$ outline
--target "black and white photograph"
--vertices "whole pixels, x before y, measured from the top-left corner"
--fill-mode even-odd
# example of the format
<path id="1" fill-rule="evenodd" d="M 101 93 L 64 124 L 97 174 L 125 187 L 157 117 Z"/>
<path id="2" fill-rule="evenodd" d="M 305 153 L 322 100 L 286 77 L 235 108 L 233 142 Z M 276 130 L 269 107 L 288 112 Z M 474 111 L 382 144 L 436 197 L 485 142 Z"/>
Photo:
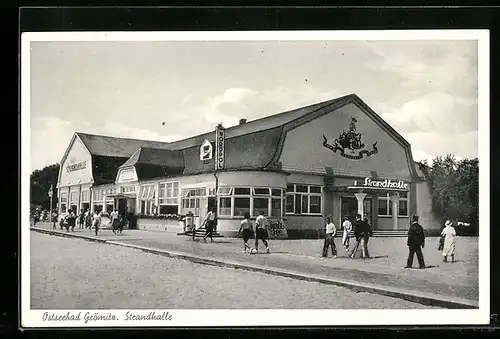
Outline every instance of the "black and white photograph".
<path id="1" fill-rule="evenodd" d="M 154 326 L 171 327 L 250 326 L 303 326 L 489 324 L 489 35 L 487 30 L 424 30 L 420 31 L 103 32 L 24 33 L 21 38 L 22 220 L 21 326 L 28 327 L 74 327 Z"/>

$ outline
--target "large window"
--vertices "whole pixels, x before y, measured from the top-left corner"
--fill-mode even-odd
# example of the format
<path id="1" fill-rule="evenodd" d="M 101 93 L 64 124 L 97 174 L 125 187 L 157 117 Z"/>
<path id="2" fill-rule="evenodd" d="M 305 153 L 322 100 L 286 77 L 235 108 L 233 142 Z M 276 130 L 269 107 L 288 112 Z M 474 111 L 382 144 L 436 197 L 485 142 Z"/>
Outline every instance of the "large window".
<path id="1" fill-rule="evenodd" d="M 224 216 L 233 216 L 242 217 L 247 211 L 253 218 L 263 212 L 267 216 L 282 217 L 282 189 L 263 187 L 219 187 L 218 191 L 219 199 L 219 215 Z"/>
<path id="2" fill-rule="evenodd" d="M 179 210 L 179 182 L 169 182 L 165 183 L 160 183 L 159 188 L 159 214 L 177 214 Z"/>
<path id="3" fill-rule="evenodd" d="M 89 191 L 87 190 L 81 192 L 81 198 L 82 202 L 89 202 Z"/>
<path id="4" fill-rule="evenodd" d="M 290 184 L 287 186 L 286 201 L 286 214 L 296 214 L 319 215 L 322 213 L 322 187 L 318 186 L 297 184 Z"/>
<path id="5" fill-rule="evenodd" d="M 201 188 L 184 189 L 181 191 L 182 201 L 182 209 L 184 214 L 190 211 L 197 216 L 199 214 L 199 210 L 203 200 L 206 202 L 207 192 L 207 188 Z"/>
<path id="6" fill-rule="evenodd" d="M 392 203 L 389 193 L 379 193 L 378 200 L 378 216 L 392 216 Z M 398 216 L 407 217 L 408 215 L 408 192 L 399 192 L 400 198 L 398 204 Z"/>
<path id="7" fill-rule="evenodd" d="M 61 192 L 60 197 L 60 199 L 59 199 L 61 203 L 67 203 L 68 199 L 67 201 L 68 197 L 68 193 L 66 192 Z"/>
<path id="8" fill-rule="evenodd" d="M 77 202 L 78 200 L 78 192 L 71 192 L 70 195 L 70 202 Z"/>
<path id="9" fill-rule="evenodd" d="M 139 197 L 140 203 L 140 213 L 143 214 L 153 214 L 154 212 L 153 208 L 154 206 L 155 193 L 156 189 L 156 184 L 152 184 L 148 185 L 145 185 L 140 187 Z"/>
<path id="10" fill-rule="evenodd" d="M 103 201 L 103 191 L 98 189 L 94 189 L 93 192 L 94 199 L 92 200 L 97 201 Z"/>

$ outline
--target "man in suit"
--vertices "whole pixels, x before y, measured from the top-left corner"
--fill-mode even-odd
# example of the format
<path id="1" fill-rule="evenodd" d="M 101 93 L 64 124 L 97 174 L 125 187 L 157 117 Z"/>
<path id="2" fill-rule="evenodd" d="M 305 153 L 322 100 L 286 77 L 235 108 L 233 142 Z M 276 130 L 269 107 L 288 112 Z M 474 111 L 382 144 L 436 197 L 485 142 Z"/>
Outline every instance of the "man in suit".
<path id="1" fill-rule="evenodd" d="M 418 223 L 418 216 L 413 214 L 412 219 L 412 223 L 408 231 L 408 235 L 407 244 L 409 248 L 409 254 L 405 268 L 412 268 L 414 256 L 416 253 L 419 264 L 419 268 L 424 270 L 425 266 L 422 250 L 425 246 L 425 236 L 423 227 Z"/>

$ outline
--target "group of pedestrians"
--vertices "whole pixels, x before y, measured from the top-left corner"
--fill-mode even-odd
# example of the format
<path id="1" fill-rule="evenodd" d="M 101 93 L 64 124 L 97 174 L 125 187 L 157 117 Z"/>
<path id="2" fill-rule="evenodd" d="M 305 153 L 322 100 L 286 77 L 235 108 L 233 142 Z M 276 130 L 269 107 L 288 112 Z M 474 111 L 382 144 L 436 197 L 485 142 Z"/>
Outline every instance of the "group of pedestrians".
<path id="1" fill-rule="evenodd" d="M 73 210 L 70 210 L 68 214 L 67 214 L 59 220 L 59 225 L 61 230 L 66 229 L 67 232 L 75 232 L 75 228 L 78 226 L 79 229 L 85 229 L 94 230 L 96 237 L 101 227 L 102 217 L 103 216 L 102 212 L 96 211 L 92 213 L 88 210 L 84 211 L 82 210 L 78 216 Z M 123 223 L 117 210 L 115 208 L 110 214 L 110 222 L 112 226 L 112 230 L 114 234 L 121 234 L 123 230 Z M 57 216 L 53 220 L 53 228 L 56 228 L 56 224 Z"/>
<path id="2" fill-rule="evenodd" d="M 237 235 L 238 236 L 242 235 L 243 242 L 244 246 L 244 252 L 247 253 L 248 248 L 248 253 L 253 254 L 258 252 L 259 239 L 263 243 L 266 248 L 266 253 L 270 253 L 269 245 L 267 240 L 268 238 L 268 232 L 267 227 L 269 222 L 267 218 L 264 216 L 265 212 L 260 212 L 255 221 L 255 230 L 254 228 L 248 212 L 244 212 L 244 219 L 241 223 L 241 225 Z M 255 233 L 255 248 L 253 248 L 248 244 L 248 240 L 254 237 Z"/>
<path id="3" fill-rule="evenodd" d="M 360 214 L 357 214 L 356 219 L 353 225 L 347 216 L 345 218 L 342 227 L 342 244 L 349 257 L 354 259 L 360 246 L 361 248 L 361 258 L 367 259 L 371 258 L 369 253 L 368 244 L 369 240 L 372 235 L 372 228 L 367 218 L 362 219 Z M 422 250 L 425 246 L 425 233 L 423 228 L 419 223 L 419 217 L 416 215 L 412 215 L 411 224 L 408 231 L 407 244 L 409 252 L 405 268 L 412 268 L 415 254 L 416 254 L 420 270 L 426 268 L 425 262 Z M 455 263 L 455 242 L 456 232 L 451 221 L 447 220 L 441 234 L 438 250 L 442 252 L 443 262 L 448 262 L 448 257 L 451 257 L 451 262 Z M 336 245 L 334 240 L 336 233 L 336 228 L 329 216 L 325 220 L 325 236 L 322 253 L 322 257 L 327 257 L 330 248 L 334 259 L 338 257 Z M 354 236 L 356 241 L 354 247 L 350 250 L 350 234 L 354 228 Z"/>
<path id="4" fill-rule="evenodd" d="M 372 229 L 367 218 L 362 219 L 361 215 L 357 213 L 356 219 L 353 225 L 347 216 L 344 219 L 342 226 L 343 231 L 342 238 L 342 244 L 349 257 L 354 259 L 357 253 L 359 248 L 361 248 L 361 258 L 369 259 L 370 257 L 368 249 L 368 243 L 369 239 L 372 235 Z M 333 258 L 338 258 L 338 253 L 334 239 L 336 234 L 336 228 L 330 217 L 327 217 L 325 221 L 325 238 L 322 253 L 322 257 L 327 257 L 329 248 L 331 248 Z M 354 231 L 355 243 L 352 249 L 350 247 L 350 234 L 354 227 Z"/>

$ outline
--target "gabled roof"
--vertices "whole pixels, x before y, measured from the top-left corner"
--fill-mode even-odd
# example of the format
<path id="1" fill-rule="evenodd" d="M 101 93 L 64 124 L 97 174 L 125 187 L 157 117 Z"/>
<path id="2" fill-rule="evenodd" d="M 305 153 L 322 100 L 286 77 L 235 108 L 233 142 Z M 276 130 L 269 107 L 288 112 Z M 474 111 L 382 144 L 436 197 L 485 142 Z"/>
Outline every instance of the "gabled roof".
<path id="1" fill-rule="evenodd" d="M 284 140 L 287 132 L 321 116 L 346 105 L 354 103 L 370 117 L 390 135 L 391 135 L 405 148 L 411 172 L 415 175 L 415 166 L 412 158 L 410 144 L 389 125 L 372 110 L 355 93 L 342 97 L 269 116 L 225 129 L 226 143 L 225 149 L 226 155 L 226 170 L 243 170 L 247 169 L 272 170 L 280 170 L 279 159 Z M 214 171 L 213 160 L 209 162 L 199 161 L 199 147 L 206 140 L 215 142 L 215 135 L 214 130 L 206 133 L 189 138 L 169 143 L 165 142 L 114 137 L 81 133 L 76 133 L 90 153 L 94 156 L 126 159 L 119 167 L 135 166 L 139 176 L 193 174 Z M 141 170 L 144 175 L 140 175 Z"/>
<path id="2" fill-rule="evenodd" d="M 77 132 L 77 134 L 88 150 L 93 155 L 116 157 L 130 157 L 139 147 L 148 147 L 162 149 L 167 149 L 169 144 L 170 143 L 165 142 L 146 140 L 123 138 L 99 135 L 88 134 L 86 133 Z"/>

